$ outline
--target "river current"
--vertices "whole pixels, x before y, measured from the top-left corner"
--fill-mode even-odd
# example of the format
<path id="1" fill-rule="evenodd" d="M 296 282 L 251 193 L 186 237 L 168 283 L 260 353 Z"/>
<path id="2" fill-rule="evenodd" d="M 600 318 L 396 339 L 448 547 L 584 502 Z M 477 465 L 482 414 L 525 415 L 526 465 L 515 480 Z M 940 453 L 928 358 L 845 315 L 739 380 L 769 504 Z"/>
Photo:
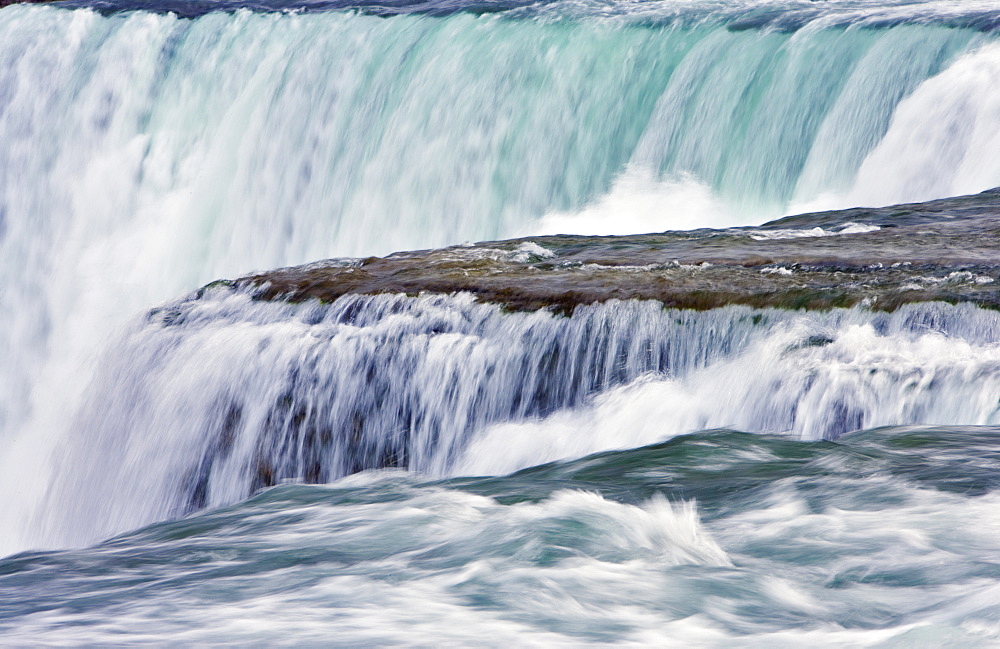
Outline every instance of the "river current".
<path id="1" fill-rule="evenodd" d="M 1000 644 L 997 459 L 1000 455 L 1000 264 L 993 254 L 1000 214 L 996 192 L 935 202 L 1000 186 L 1000 2 L 993 0 L 494 1 L 67 0 L 0 7 L 0 645 L 576 646 L 585 645 L 968 647 Z M 761 225 L 786 214 L 857 207 L 896 206 L 807 216 Z"/>

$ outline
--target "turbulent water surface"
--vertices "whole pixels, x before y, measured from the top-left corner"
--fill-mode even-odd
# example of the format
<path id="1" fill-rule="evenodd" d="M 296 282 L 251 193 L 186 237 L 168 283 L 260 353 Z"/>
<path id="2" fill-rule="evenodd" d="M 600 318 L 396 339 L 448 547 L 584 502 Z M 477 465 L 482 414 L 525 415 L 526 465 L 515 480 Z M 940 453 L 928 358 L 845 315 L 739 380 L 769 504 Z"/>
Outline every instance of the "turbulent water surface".
<path id="1" fill-rule="evenodd" d="M 0 644 L 539 645 L 618 644 L 716 646 L 996 646 L 1000 639 L 996 461 L 1000 428 L 1000 192 L 1000 91 L 1000 2 L 929 0 L 555 0 L 64 0 L 43 5 L 0 5 L 0 557 Z"/>
<path id="2" fill-rule="evenodd" d="M 704 646 L 994 647 L 999 633 L 997 494 L 1000 464 L 1000 427 L 910 427 L 866 431 L 832 442 L 805 442 L 722 430 L 681 437 L 663 444 L 533 468 L 504 478 L 474 478 L 437 482 L 400 472 L 362 474 L 325 486 L 278 486 L 238 505 L 136 531 L 85 550 L 23 554 L 0 561 L 0 631 L 10 642 L 73 643 L 245 643 L 353 646 L 368 644 L 570 646 L 592 643 Z"/>

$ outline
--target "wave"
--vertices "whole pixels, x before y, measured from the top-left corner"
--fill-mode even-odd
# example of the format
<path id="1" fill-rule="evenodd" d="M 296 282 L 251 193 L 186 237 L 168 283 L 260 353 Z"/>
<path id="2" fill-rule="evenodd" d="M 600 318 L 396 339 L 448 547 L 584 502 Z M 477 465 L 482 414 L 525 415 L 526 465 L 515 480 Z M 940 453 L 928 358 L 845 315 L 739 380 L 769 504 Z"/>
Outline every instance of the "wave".
<path id="1" fill-rule="evenodd" d="M 0 638 L 11 644 L 116 644 L 126 632 L 131 641 L 155 644 L 312 643 L 391 644 L 562 646 L 678 643 L 707 647 L 800 646 L 884 646 L 886 642 L 920 646 L 992 644 L 996 639 L 996 536 L 998 428 L 909 427 L 858 432 L 834 442 L 802 443 L 788 438 L 723 431 L 702 432 L 650 447 L 613 452 L 535 468 L 503 478 L 468 478 L 440 481 L 401 471 L 366 472 L 325 485 L 282 485 L 228 507 L 140 529 L 83 550 L 30 552 L 0 560 Z"/>

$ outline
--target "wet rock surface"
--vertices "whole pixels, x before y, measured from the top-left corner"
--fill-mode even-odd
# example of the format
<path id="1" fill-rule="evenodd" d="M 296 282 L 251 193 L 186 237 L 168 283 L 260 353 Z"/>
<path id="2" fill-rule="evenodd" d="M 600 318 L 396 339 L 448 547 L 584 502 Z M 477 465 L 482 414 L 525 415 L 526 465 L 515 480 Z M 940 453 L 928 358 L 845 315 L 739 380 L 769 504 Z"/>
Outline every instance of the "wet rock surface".
<path id="1" fill-rule="evenodd" d="M 512 310 L 550 309 L 569 314 L 576 306 L 615 299 L 654 299 L 669 307 L 704 310 L 729 304 L 796 309 L 822 309 L 860 305 L 891 311 L 903 304 L 924 301 L 969 302 L 990 308 L 1000 308 L 1000 188 L 976 195 L 882 208 L 863 208 L 792 216 L 755 227 L 622 236 L 545 236 L 393 254 L 382 258 L 338 259 L 255 274 L 224 283 L 255 290 L 257 299 L 299 302 L 311 300 L 331 301 L 348 294 L 472 292 L 481 301 L 501 304 Z"/>

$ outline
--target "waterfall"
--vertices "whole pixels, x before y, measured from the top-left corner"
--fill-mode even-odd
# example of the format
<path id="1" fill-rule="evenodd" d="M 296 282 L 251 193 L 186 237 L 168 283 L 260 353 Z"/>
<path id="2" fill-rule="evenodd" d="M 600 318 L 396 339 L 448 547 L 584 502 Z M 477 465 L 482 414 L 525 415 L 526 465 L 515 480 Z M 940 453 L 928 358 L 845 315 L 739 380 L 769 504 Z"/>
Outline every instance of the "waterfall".
<path id="1" fill-rule="evenodd" d="M 263 487 L 287 481 L 325 482 L 365 469 L 397 467 L 437 476 L 500 474 L 548 461 L 657 442 L 679 434 L 720 427 L 822 440 L 861 428 L 918 423 L 1000 424 L 996 395 L 1000 385 L 1000 314 L 971 306 L 913 305 L 890 314 L 848 309 L 814 313 L 729 307 L 703 312 L 669 310 L 654 302 L 614 302 L 578 308 L 570 318 L 545 312 L 505 313 L 497 306 L 475 303 L 470 296 L 346 296 L 329 305 L 257 302 L 245 292 L 219 288 L 158 308 L 136 324 L 106 357 L 60 454 L 59 470 L 44 508 L 47 539 L 74 544 L 202 508 L 233 504 Z"/>
<path id="2" fill-rule="evenodd" d="M 928 198 L 1000 185 L 995 150 L 997 66 L 995 3 L 743 2 L 505 4 L 487 12 L 377 12 L 359 4 L 349 11 L 194 11 L 189 15 L 63 6 L 9 6 L 0 10 L 0 369 L 0 492 L 26 495 L 0 499 L 0 520 L 20 528 L 53 480 L 50 457 L 101 426 L 91 381 L 108 385 L 106 362 L 135 332 L 122 330 L 136 313 L 214 279 L 340 255 L 365 255 L 546 231 L 609 233 L 754 223 L 795 209 Z M 601 384 L 567 383 L 564 394 L 494 405 L 474 416 L 452 411 L 454 435 L 510 417 L 544 417 L 614 383 L 628 384 L 645 372 L 667 372 L 667 365 L 636 362 Z M 375 449 L 384 464 L 401 461 L 432 472 L 459 465 L 462 447 L 433 447 Z M 217 503 L 253 487 L 248 482 L 223 498 L 214 477 L 182 500 L 158 503 L 156 512 L 184 510 L 185 503 Z M 150 520 L 151 511 L 110 516 L 107 521 Z M 345 457 L 315 475 L 347 470 L 354 460 Z M 431 415 L 403 408 L 418 424 Z M 285 464 L 262 472 L 282 479 Z M 231 429 L 224 415 L 212 430 Z M 229 465 L 212 459 L 209 474 Z M 309 473 L 289 459 L 287 471 Z M 250 426 L 242 409 L 232 420 Z"/>

